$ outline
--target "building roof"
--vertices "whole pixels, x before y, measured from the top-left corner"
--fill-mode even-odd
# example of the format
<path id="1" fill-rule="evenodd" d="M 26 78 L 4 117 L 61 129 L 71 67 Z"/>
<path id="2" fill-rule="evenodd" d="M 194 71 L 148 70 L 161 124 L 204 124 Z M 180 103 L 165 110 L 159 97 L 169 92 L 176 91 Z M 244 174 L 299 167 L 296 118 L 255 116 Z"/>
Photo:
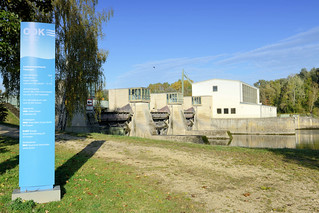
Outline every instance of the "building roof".
<path id="1" fill-rule="evenodd" d="M 260 89 L 254 86 L 239 80 L 235 80 L 225 79 L 210 79 L 206 80 L 192 83 L 195 84 L 196 84 L 205 82 L 217 80 L 220 81 L 227 81 L 238 82 L 249 86 L 257 89 Z"/>

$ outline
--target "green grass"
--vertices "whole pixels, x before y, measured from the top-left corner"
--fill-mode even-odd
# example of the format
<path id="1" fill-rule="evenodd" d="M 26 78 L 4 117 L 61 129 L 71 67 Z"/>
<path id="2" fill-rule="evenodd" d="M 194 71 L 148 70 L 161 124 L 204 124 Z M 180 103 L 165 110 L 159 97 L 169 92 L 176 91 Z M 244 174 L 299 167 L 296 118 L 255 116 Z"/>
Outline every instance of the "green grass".
<path id="1" fill-rule="evenodd" d="M 2 124 L 14 127 L 18 127 L 19 125 L 19 118 L 14 115 L 10 110 L 8 110 L 8 114 L 5 121 L 0 123 L 2 123 Z"/>
<path id="2" fill-rule="evenodd" d="M 200 206 L 182 195 L 176 194 L 170 194 L 157 186 L 153 179 L 137 172 L 134 167 L 126 166 L 112 162 L 108 162 L 103 159 L 92 157 L 93 153 L 87 153 L 84 151 L 77 153 L 74 151 L 66 149 L 56 145 L 56 184 L 61 186 L 63 196 L 60 202 L 53 202 L 45 204 L 38 204 L 32 208 L 33 212 L 115 212 L 203 212 Z M 11 197 L 12 191 L 18 187 L 18 140 L 4 137 L 0 137 L 0 206 L 1 212 L 28 212 L 32 203 L 11 202 Z M 96 140 L 91 146 L 100 146 L 102 142 Z M 24 209 L 22 211 L 14 209 Z"/>
<path id="3" fill-rule="evenodd" d="M 122 165 L 103 158 L 97 158 L 93 156 L 95 150 L 99 149 L 105 141 L 112 141 L 149 147 L 160 147 L 174 151 L 184 151 L 196 156 L 204 153 L 207 157 L 222 159 L 226 167 L 236 165 L 250 166 L 260 168 L 265 168 L 290 178 L 286 181 L 301 181 L 314 183 L 314 192 L 319 190 L 319 150 L 273 149 L 258 149 L 222 146 L 214 146 L 198 144 L 155 140 L 133 137 L 107 135 L 94 133 L 88 134 L 72 134 L 73 136 L 83 137 L 93 139 L 91 143 L 83 150 L 78 153 L 58 145 L 56 149 L 56 183 L 62 187 L 63 196 L 61 201 L 47 204 L 38 204 L 33 208 L 33 212 L 64 212 L 106 212 L 205 212 L 200 205 L 179 194 L 170 194 L 162 188 L 159 188 L 158 180 L 148 177 L 134 167 Z M 32 203 L 11 203 L 10 199 L 13 189 L 18 188 L 18 140 L 0 137 L 0 209 L 4 212 L 12 212 L 13 207 L 18 208 L 24 204 L 28 209 Z M 197 175 L 214 177 L 214 181 L 207 190 L 218 191 L 223 191 L 231 187 L 249 185 L 253 180 L 245 178 L 236 178 L 204 169 L 199 168 L 188 171 Z M 276 186 L 265 182 L 255 186 L 255 190 L 270 194 L 277 190 Z M 141 152 L 136 158 L 142 158 L 151 162 L 153 159 Z M 175 172 L 182 173 L 189 169 L 180 165 Z M 279 206 L 272 211 L 281 211 L 286 209 Z M 90 153 L 85 151 L 89 147 L 95 149 Z M 230 182 L 234 186 L 228 186 Z M 274 207 L 270 206 L 270 210 Z"/>
<path id="4" fill-rule="evenodd" d="M 17 118 L 9 109 L 8 112 L 8 117 L 7 115 L 5 123 L 11 124 L 14 125 L 19 125 L 19 118 Z"/>

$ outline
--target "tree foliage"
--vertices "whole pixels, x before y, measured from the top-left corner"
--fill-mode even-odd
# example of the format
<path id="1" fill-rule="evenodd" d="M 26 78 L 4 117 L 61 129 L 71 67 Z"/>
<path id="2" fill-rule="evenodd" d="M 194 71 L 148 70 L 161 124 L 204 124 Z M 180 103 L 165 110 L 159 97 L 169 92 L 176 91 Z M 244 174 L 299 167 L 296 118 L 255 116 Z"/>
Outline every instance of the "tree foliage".
<path id="1" fill-rule="evenodd" d="M 151 84 L 147 87 L 149 88 L 151 93 L 158 93 L 177 92 L 182 92 L 182 80 L 179 79 L 179 80 L 171 84 L 170 84 L 167 82 L 161 83 Z M 192 96 L 192 85 L 186 80 L 184 80 L 184 96 Z"/>
<path id="2" fill-rule="evenodd" d="M 256 83 L 254 85 L 260 89 L 260 99 L 263 104 L 268 105 L 276 106 L 279 113 L 309 113 L 318 115 L 319 109 L 319 68 L 314 68 L 309 71 L 302 69 L 299 74 L 291 75 L 286 78 L 275 80 L 268 81 L 260 80 Z"/>
<path id="3" fill-rule="evenodd" d="M 102 23 L 107 21 L 113 15 L 113 11 L 99 13 L 95 10 L 98 0 L 1 0 L 0 5 L 0 71 L 3 78 L 3 85 L 5 86 L 7 95 L 19 95 L 20 73 L 20 21 L 27 21 L 51 23 L 55 23 L 56 27 L 56 97 L 59 104 L 56 108 L 59 116 L 58 128 L 63 130 L 66 126 L 66 122 L 71 120 L 74 114 L 85 109 L 86 102 L 90 88 L 96 91 L 101 90 L 104 79 L 101 66 L 105 61 L 108 53 L 98 48 L 98 39 L 102 37 Z"/>
<path id="4" fill-rule="evenodd" d="M 3 80 L 3 84 L 6 90 L 6 95 L 19 95 L 20 78 L 20 22 L 22 21 L 27 22 L 25 21 L 52 22 L 52 9 L 51 0 L 17 0 L 13 1 L 7 0 L 2 0 L 0 3 L 0 70 Z"/>
<path id="5" fill-rule="evenodd" d="M 113 14 L 112 10 L 107 13 L 100 13 L 95 10 L 98 0 L 56 0 L 54 3 L 54 16 L 56 27 L 56 37 L 56 94 L 60 101 L 61 101 L 57 108 L 59 117 L 58 125 L 58 129 L 64 130 L 66 126 L 66 121 L 70 122 L 73 116 L 77 112 L 84 112 L 87 99 L 89 95 L 89 88 L 96 91 L 101 90 L 104 80 L 102 69 L 102 65 L 105 61 L 108 53 L 98 48 L 98 40 L 102 35 L 102 23 L 107 21 Z"/>

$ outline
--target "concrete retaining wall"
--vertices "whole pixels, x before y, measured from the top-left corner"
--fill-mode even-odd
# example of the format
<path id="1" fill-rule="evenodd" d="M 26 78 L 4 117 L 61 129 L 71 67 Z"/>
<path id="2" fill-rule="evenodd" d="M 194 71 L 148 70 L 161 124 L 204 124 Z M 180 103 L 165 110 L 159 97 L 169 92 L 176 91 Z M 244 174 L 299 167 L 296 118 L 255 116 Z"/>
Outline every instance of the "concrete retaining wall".
<path id="1" fill-rule="evenodd" d="M 310 128 L 319 128 L 319 119 L 307 117 L 302 117 L 296 116 L 298 117 L 280 118 L 258 118 L 236 119 L 211 119 L 211 124 L 210 128 L 213 130 L 223 129 L 228 130 L 233 133 L 291 133 L 295 133 L 295 129 Z"/>

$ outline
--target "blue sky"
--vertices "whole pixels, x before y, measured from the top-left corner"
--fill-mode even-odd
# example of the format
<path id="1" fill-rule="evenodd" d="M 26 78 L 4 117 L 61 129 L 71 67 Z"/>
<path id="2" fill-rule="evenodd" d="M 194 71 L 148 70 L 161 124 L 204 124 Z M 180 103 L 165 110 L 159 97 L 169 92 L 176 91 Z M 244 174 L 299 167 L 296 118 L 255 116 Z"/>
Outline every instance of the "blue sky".
<path id="1" fill-rule="evenodd" d="M 141 86 L 147 87 L 150 83 L 165 82 L 172 83 L 181 78 L 182 68 L 188 75 L 194 82 L 215 78 L 239 80 L 252 84 L 261 79 L 270 80 L 286 77 L 291 74 L 299 73 L 302 68 L 310 69 L 314 67 L 319 67 L 319 16 L 318 12 L 319 0 L 193 0 L 163 0 L 159 1 L 141 0 L 99 0 L 98 10 L 114 8 L 114 16 L 107 24 L 103 25 L 104 38 L 100 43 L 100 48 L 110 51 L 107 61 L 103 66 L 106 79 L 106 88 L 123 88 Z"/>

